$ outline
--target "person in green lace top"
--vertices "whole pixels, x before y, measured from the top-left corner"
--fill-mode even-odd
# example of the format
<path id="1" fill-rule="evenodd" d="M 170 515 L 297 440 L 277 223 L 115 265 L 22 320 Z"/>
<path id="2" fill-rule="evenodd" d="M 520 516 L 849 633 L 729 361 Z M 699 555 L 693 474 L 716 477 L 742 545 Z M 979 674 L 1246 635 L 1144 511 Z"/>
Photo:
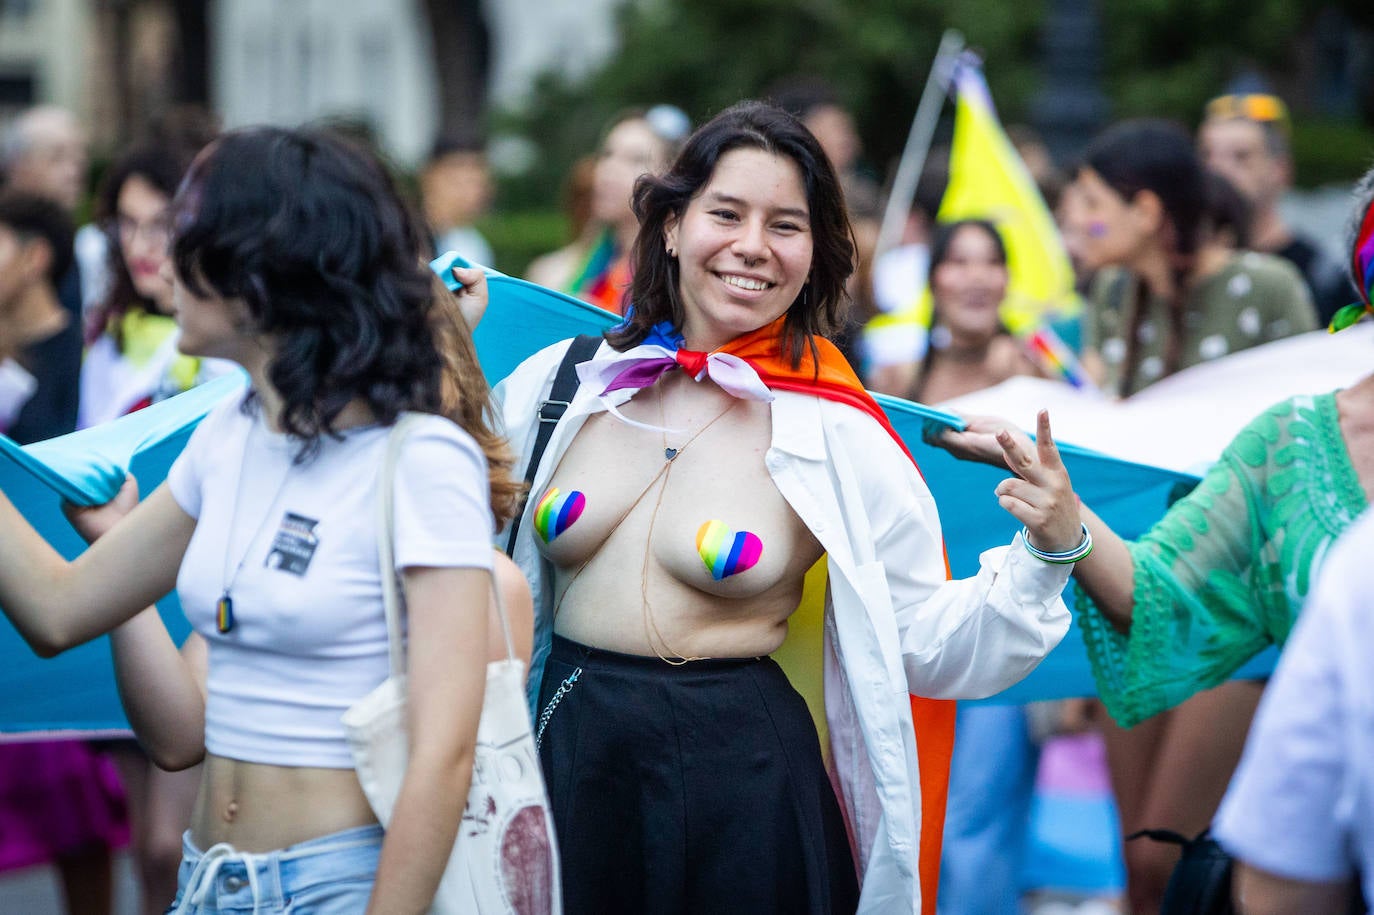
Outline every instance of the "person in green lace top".
<path id="1" fill-rule="evenodd" d="M 1155 793 L 1120 797 L 1124 829 L 1151 826 L 1197 831 L 1209 820 L 1237 761 L 1233 756 L 1248 724 L 1227 717 L 1220 699 L 1193 720 L 1193 733 L 1177 740 L 1159 713 L 1203 699 L 1271 643 L 1282 646 L 1333 542 L 1366 507 L 1374 487 L 1374 379 L 1373 375 L 1335 393 L 1296 396 L 1266 409 L 1237 435 L 1196 488 L 1177 502 L 1153 528 L 1133 543 L 1122 540 L 1086 507 L 1082 513 L 1096 544 L 1093 554 L 1076 565 L 1079 619 L 1103 704 L 1118 723 L 1155 741 L 1136 762 L 1139 781 Z M 1368 310 L 1374 279 L 1374 173 L 1372 169 L 1357 186 L 1350 263 L 1362 310 Z M 994 433 L 1008 425 L 1001 420 L 982 418 L 970 421 L 967 432 L 947 436 L 943 443 L 958 456 L 993 463 Z M 1132 911 L 1157 911 L 1162 882 L 1136 882 L 1158 868 L 1130 867 Z M 1128 864 L 1154 859 L 1166 883 L 1172 854 L 1147 845 L 1139 851 L 1128 846 Z M 1160 820 L 1127 822 L 1126 810 Z"/>
<path id="2" fill-rule="evenodd" d="M 1174 505 L 1162 520 L 1136 542 L 1119 541 L 1099 522 L 1094 533 L 1098 553 L 1080 565 L 1077 609 L 1101 698 L 1111 716 L 1123 727 L 1131 727 L 1227 679 L 1269 644 L 1284 644 L 1314 575 L 1333 542 L 1365 508 L 1368 501 L 1342 435 L 1339 399 L 1374 400 L 1374 381 L 1367 380 L 1342 394 L 1302 395 L 1277 404 L 1256 418 L 1236 437 L 1194 491 Z M 1118 548 L 1127 552 L 1129 567 L 1122 571 Z M 1105 560 L 1113 561 L 1103 573 L 1096 567 Z"/>

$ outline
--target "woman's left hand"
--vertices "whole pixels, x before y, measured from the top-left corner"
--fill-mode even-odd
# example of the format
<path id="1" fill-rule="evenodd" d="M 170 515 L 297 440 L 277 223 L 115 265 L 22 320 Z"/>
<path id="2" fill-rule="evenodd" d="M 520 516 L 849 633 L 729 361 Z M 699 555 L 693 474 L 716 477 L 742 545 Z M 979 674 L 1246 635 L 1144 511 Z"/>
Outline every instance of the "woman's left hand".
<path id="1" fill-rule="evenodd" d="M 1001 506 L 1026 526 L 1033 546 L 1045 552 L 1065 552 L 1075 549 L 1083 539 L 1078 501 L 1051 433 L 1048 411 L 1042 409 L 1037 416 L 1036 442 L 1032 445 L 1027 438 L 1003 427 L 995 433 L 1007 465 L 1016 475 L 999 483 L 995 490 Z"/>
<path id="2" fill-rule="evenodd" d="M 466 268 L 454 266 L 452 270 L 453 275 L 462 285 L 454 294 L 457 298 L 460 310 L 470 330 L 474 330 L 484 315 L 489 299 L 488 286 L 485 273 L 481 268 L 473 267 Z"/>

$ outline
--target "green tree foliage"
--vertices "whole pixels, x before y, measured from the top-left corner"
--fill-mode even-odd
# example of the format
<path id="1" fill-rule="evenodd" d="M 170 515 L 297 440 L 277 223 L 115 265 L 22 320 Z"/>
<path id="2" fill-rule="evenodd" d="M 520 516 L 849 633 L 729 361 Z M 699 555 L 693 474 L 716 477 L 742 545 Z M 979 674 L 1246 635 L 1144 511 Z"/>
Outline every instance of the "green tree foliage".
<path id="1" fill-rule="evenodd" d="M 1241 5 L 1232 0 L 1102 0 L 1101 8 L 1108 91 L 1118 115 L 1168 115 L 1190 122 L 1196 119 L 1203 105 L 1239 71 L 1292 72 L 1299 43 L 1294 39 L 1304 33 L 1326 2 L 1322 0 L 1251 0 Z"/>
<path id="2" fill-rule="evenodd" d="M 989 85 L 1005 123 L 1024 119 L 1039 82 L 1043 21 L 1055 0 L 629 0 L 619 13 L 620 50 L 598 71 L 575 85 L 550 76 L 541 82 L 527 110 L 498 116 L 497 125 L 532 138 L 542 154 L 535 171 L 506 189 L 506 206 L 549 206 L 573 158 L 595 149 L 602 126 L 618 109 L 667 102 L 680 106 L 697 122 L 741 98 L 758 96 L 781 79 L 798 74 L 826 79 L 855 114 L 867 147 L 864 159 L 880 178 L 901 150 L 942 31 L 956 27 L 984 58 Z M 1287 89 L 1301 62 L 1303 39 L 1323 9 L 1340 9 L 1357 27 L 1374 28 L 1374 3 L 1366 0 L 1102 0 L 1088 0 L 1099 9 L 1103 84 L 1115 116 L 1158 114 L 1194 124 L 1204 103 L 1240 71 L 1280 76 L 1278 84 Z"/>
<path id="3" fill-rule="evenodd" d="M 900 152 L 942 31 L 955 26 L 996 65 L 988 72 L 998 104 L 1020 111 L 1034 87 L 1034 59 L 1042 0 L 1011 3 L 998 0 L 646 0 L 627 4 L 619 13 L 620 50 L 598 72 L 575 86 L 552 76 L 540 82 L 529 109 L 497 118 L 497 124 L 529 135 L 545 153 L 539 167 L 506 198 L 516 202 L 537 187 L 545 202 L 575 156 L 595 148 L 602 125 L 619 109 L 665 102 L 679 105 L 697 123 L 739 99 L 759 96 L 780 80 L 799 75 L 824 78 L 855 114 L 868 147 L 865 158 L 879 173 Z"/>

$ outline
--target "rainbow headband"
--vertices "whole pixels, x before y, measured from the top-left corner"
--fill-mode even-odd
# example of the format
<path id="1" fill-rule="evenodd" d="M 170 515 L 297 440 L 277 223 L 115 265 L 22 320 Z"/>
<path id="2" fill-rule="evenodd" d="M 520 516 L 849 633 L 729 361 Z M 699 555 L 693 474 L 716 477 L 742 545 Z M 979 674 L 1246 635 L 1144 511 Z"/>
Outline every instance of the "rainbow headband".
<path id="1" fill-rule="evenodd" d="M 1374 245 L 1374 203 L 1366 211 L 1353 247 L 1351 269 L 1360 293 L 1360 301 L 1345 306 L 1335 313 L 1328 328 L 1333 333 L 1355 324 L 1366 312 L 1374 314 Z"/>

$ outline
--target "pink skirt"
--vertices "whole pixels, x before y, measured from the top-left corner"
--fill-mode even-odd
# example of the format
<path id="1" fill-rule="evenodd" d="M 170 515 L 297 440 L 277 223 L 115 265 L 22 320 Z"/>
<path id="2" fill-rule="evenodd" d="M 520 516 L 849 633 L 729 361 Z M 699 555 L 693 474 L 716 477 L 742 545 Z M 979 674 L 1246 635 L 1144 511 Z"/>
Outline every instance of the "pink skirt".
<path id="1" fill-rule="evenodd" d="M 120 847 L 128 843 L 129 833 L 124 792 L 113 763 L 78 740 L 0 744 L 0 872 L 52 861 L 93 846 Z"/>

